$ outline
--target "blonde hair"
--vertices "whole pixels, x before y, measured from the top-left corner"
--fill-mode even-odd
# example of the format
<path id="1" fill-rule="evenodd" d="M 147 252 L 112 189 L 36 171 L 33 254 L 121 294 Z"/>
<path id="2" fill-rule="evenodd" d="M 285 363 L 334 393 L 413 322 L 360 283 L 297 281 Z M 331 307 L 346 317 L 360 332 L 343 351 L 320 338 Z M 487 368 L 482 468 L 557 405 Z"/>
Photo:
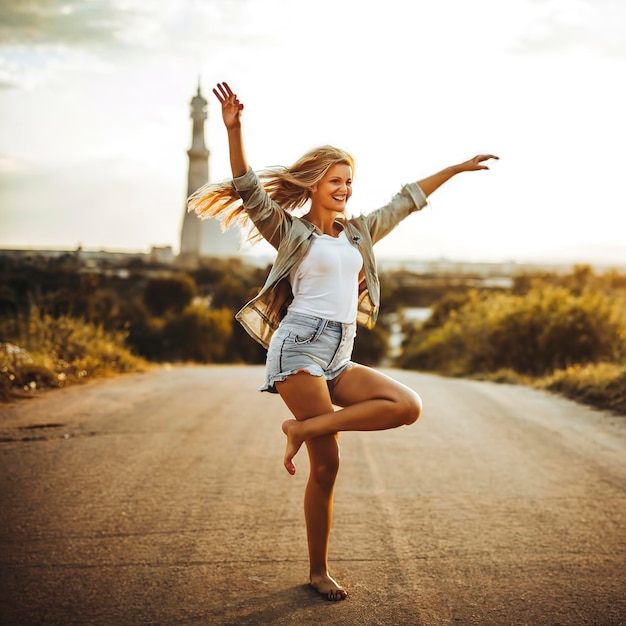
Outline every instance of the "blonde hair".
<path id="1" fill-rule="evenodd" d="M 354 159 L 349 153 L 329 145 L 325 145 L 309 151 L 289 167 L 277 167 L 269 168 L 258 173 L 261 183 L 271 198 L 286 211 L 293 211 L 303 206 L 310 197 L 310 188 L 319 182 L 333 165 L 346 164 L 354 170 Z M 221 221 L 223 231 L 235 223 L 241 227 L 250 229 L 249 240 L 254 241 L 260 239 L 260 234 L 253 228 L 232 181 L 225 181 L 217 183 L 208 183 L 202 186 L 189 197 L 187 205 L 189 212 L 194 211 L 201 219 L 216 218 Z"/>

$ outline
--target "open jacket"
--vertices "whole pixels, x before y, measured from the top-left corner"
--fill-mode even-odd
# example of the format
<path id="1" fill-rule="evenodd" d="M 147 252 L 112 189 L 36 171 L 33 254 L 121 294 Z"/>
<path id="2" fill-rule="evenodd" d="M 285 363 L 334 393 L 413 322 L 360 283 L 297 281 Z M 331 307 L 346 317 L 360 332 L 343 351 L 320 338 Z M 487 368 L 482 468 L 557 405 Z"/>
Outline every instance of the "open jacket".
<path id="1" fill-rule="evenodd" d="M 236 318 L 251 336 L 267 349 L 271 338 L 285 314 L 293 296 L 289 280 L 289 273 L 305 256 L 311 244 L 316 227 L 309 221 L 292 215 L 279 206 L 266 192 L 254 171 L 250 169 L 244 175 L 233 179 L 234 188 L 242 199 L 244 208 L 261 235 L 277 250 L 276 259 L 260 292 L 236 314 Z M 376 321 L 380 304 L 380 287 L 373 250 L 373 245 L 385 236 L 401 221 L 413 212 L 424 208 L 428 202 L 424 193 L 416 182 L 405 186 L 384 206 L 368 214 L 339 221 L 345 230 L 347 238 L 361 253 L 363 260 L 363 268 L 360 275 L 357 322 L 369 328 L 373 327 Z"/>

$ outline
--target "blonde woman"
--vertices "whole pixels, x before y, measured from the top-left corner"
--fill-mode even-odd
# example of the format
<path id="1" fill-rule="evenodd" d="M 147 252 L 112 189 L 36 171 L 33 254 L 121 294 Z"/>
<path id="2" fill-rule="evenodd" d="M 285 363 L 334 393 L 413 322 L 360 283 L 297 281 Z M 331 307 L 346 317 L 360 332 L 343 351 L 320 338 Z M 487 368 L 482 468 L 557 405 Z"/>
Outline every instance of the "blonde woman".
<path id="1" fill-rule="evenodd" d="M 213 90 L 220 103 L 228 138 L 233 182 L 205 185 L 190 197 L 188 207 L 203 217 L 218 217 L 227 225 L 234 221 L 253 223 L 255 230 L 277 250 L 276 260 L 262 289 L 236 316 L 251 336 L 267 349 L 266 378 L 261 390 L 279 394 L 294 417 L 281 425 L 287 439 L 284 466 L 291 475 L 297 472 L 293 458 L 304 443 L 311 463 L 304 504 L 310 564 L 310 584 L 329 600 L 344 600 L 348 592 L 329 575 L 327 559 L 332 518 L 333 491 L 339 466 L 338 432 L 344 431 L 375 431 L 413 424 L 419 417 L 423 406 L 419 394 L 380 372 L 350 361 L 357 322 L 373 327 L 379 308 L 380 291 L 372 247 L 403 219 L 427 205 L 427 197 L 451 177 L 462 172 L 488 169 L 484 162 L 496 156 L 480 155 L 402 188 L 388 204 L 368 214 L 350 218 L 346 207 L 351 195 L 354 163 L 351 154 L 327 145 L 310 151 L 290 167 L 269 169 L 257 175 L 248 164 L 244 148 L 241 122 L 243 105 L 227 83 L 221 83 Z M 307 212 L 301 217 L 293 216 L 290 211 L 304 206 Z"/>

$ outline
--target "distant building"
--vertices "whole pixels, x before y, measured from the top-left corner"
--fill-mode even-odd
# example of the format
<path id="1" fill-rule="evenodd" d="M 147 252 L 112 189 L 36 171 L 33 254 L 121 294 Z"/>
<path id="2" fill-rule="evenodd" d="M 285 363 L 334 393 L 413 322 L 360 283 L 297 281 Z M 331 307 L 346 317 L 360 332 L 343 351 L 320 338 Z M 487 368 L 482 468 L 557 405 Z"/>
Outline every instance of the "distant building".
<path id="1" fill-rule="evenodd" d="M 232 228 L 223 232 L 219 221 L 214 219 L 202 220 L 194 213 L 189 213 L 185 202 L 183 222 L 182 224 L 180 252 L 178 260 L 182 265 L 193 266 L 197 264 L 201 257 L 216 256 L 225 257 L 240 256 L 240 233 L 238 228 Z M 209 152 L 205 144 L 204 123 L 207 118 L 207 102 L 201 93 L 199 84 L 197 94 L 191 99 L 192 139 L 191 147 L 188 151 L 189 163 L 187 197 L 210 180 L 208 164 Z"/>
<path id="2" fill-rule="evenodd" d="M 150 263 L 167 264 L 172 264 L 175 260 L 174 254 L 171 246 L 152 246 L 151 250 L 148 257 Z"/>

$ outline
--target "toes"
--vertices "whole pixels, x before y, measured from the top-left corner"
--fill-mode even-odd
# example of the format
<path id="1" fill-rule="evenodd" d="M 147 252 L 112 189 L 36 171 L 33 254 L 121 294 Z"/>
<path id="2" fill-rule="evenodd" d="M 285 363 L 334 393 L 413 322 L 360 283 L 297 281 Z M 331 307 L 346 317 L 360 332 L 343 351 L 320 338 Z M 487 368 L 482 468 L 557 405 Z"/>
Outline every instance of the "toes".
<path id="1" fill-rule="evenodd" d="M 337 589 L 335 590 L 331 590 L 328 594 L 328 596 L 329 600 L 334 601 L 339 601 L 343 600 L 347 597 L 347 593 L 342 589 Z"/>
<path id="2" fill-rule="evenodd" d="M 346 599 L 348 593 L 335 582 L 332 578 L 328 577 L 329 580 L 311 582 L 311 585 L 317 592 L 331 601 L 341 601 Z"/>

